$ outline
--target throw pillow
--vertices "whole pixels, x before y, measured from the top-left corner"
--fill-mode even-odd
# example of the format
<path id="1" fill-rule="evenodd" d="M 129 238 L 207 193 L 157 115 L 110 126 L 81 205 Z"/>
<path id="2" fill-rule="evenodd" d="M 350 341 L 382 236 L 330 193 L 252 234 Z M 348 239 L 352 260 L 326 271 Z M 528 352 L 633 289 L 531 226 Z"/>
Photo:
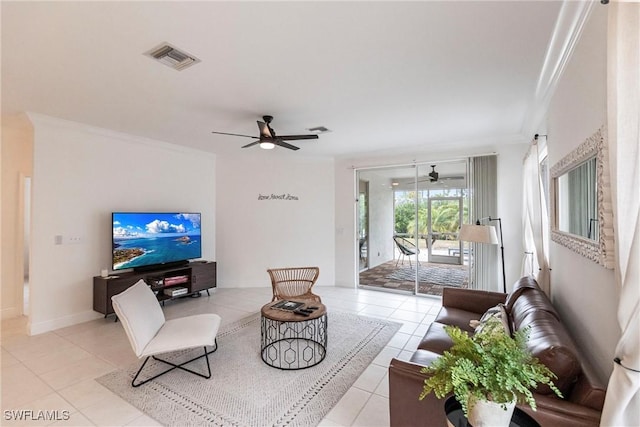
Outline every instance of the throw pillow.
<path id="1" fill-rule="evenodd" d="M 500 303 L 494 307 L 492 307 L 484 313 L 475 329 L 475 333 L 479 333 L 483 329 L 487 322 L 491 318 L 495 318 L 499 320 L 502 324 L 505 334 L 511 335 L 508 316 L 504 304 Z"/>

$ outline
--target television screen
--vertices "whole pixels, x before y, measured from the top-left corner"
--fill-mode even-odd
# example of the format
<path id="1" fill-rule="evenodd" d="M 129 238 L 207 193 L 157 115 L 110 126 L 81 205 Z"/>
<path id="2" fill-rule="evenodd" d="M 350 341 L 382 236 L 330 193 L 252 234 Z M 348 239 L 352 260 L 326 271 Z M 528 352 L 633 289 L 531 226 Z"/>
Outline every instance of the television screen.
<path id="1" fill-rule="evenodd" d="M 201 244 L 200 213 L 147 213 L 113 212 L 112 217 L 113 226 L 112 237 L 113 249 L 112 264 L 113 270 L 144 267 L 184 261 L 201 257 Z"/>

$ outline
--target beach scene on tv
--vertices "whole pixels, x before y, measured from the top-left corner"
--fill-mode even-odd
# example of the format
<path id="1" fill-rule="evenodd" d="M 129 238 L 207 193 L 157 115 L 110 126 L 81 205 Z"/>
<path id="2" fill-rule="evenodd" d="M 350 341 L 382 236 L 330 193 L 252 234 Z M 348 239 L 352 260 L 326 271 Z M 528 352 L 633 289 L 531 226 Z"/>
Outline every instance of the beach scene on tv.
<path id="1" fill-rule="evenodd" d="M 125 269 L 186 260 L 201 257 L 201 240 L 200 213 L 113 213 L 113 270 Z"/>

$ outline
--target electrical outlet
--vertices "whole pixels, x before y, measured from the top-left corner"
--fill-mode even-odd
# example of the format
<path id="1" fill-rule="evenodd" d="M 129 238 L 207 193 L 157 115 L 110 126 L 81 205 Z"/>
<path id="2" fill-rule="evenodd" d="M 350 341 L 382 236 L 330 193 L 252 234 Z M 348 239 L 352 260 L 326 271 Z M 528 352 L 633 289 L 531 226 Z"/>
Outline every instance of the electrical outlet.
<path id="1" fill-rule="evenodd" d="M 54 244 L 57 245 L 62 245 L 63 243 L 63 236 L 61 235 L 55 235 L 54 238 Z"/>

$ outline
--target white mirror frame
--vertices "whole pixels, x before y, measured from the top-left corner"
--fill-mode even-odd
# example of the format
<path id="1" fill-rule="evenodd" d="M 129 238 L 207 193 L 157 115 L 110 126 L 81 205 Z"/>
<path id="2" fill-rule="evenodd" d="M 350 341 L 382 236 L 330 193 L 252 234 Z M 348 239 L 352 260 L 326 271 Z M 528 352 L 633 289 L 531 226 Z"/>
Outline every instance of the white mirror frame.
<path id="1" fill-rule="evenodd" d="M 608 149 L 606 135 L 606 127 L 603 126 L 575 149 L 555 164 L 550 170 L 551 178 L 550 194 L 551 208 L 550 214 L 551 234 L 551 240 L 570 249 L 575 252 L 609 269 L 614 269 L 614 248 L 613 215 L 611 196 L 611 187 L 609 169 Z M 558 227 L 557 202 L 558 193 L 557 189 L 558 178 L 594 156 L 596 157 L 597 180 L 597 202 L 599 234 L 599 242 L 587 238 L 561 231 Z"/>

